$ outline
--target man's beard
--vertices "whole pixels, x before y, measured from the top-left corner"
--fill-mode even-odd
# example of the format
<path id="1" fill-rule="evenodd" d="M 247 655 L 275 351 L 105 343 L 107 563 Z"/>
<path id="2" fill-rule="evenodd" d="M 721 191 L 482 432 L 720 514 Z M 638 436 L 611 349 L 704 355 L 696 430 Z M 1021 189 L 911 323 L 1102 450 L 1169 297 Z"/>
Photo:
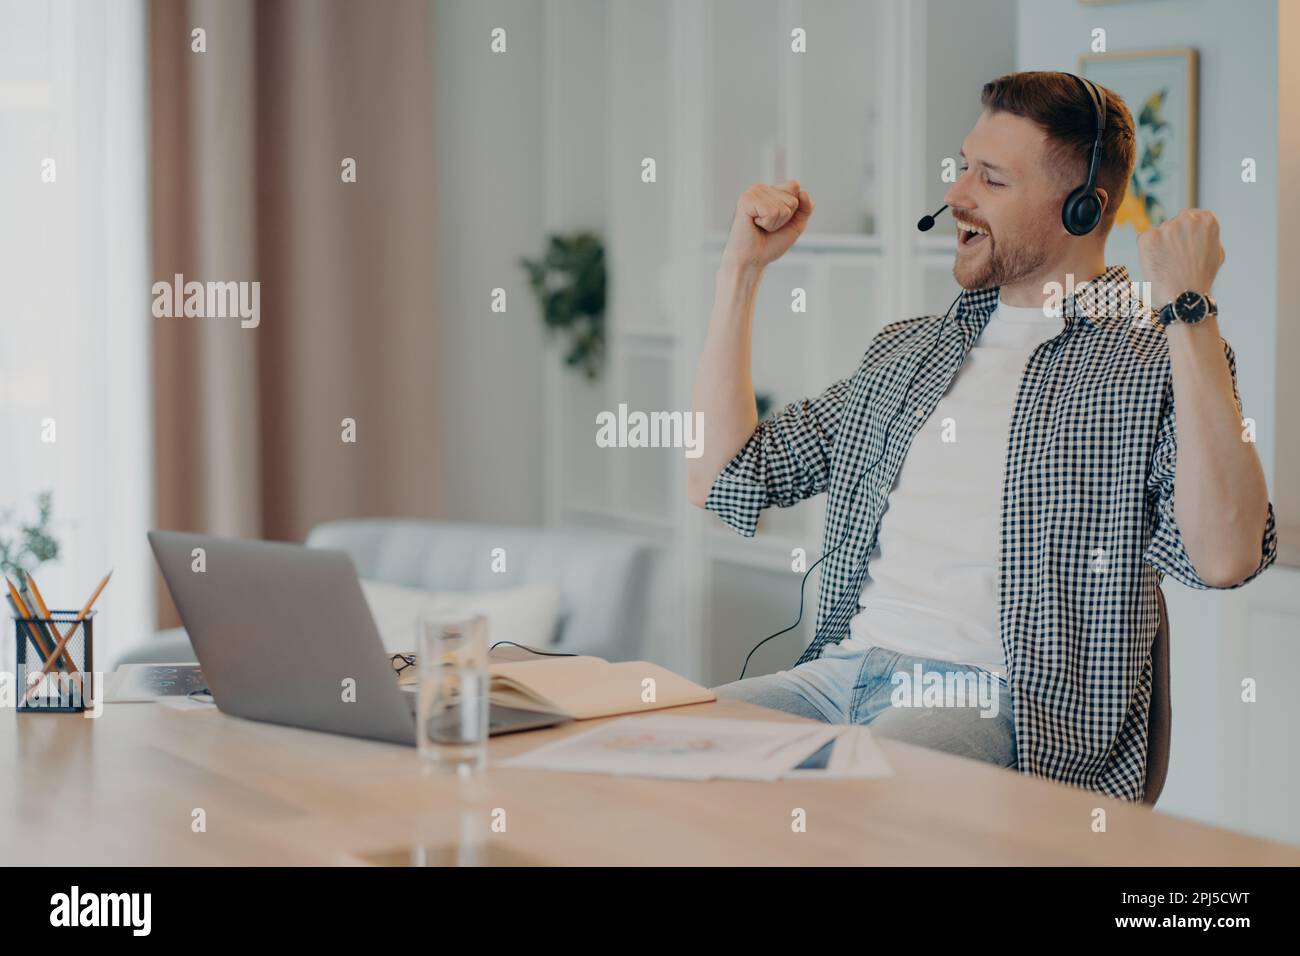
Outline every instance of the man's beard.
<path id="1" fill-rule="evenodd" d="M 1003 250 L 998 247 L 991 235 L 984 239 L 982 244 L 989 245 L 989 256 L 981 257 L 976 253 L 967 262 L 959 258 L 954 261 L 953 276 L 962 288 L 970 290 L 1000 287 L 1032 274 L 1043 267 L 1048 258 L 1044 243 L 1029 242 Z"/>

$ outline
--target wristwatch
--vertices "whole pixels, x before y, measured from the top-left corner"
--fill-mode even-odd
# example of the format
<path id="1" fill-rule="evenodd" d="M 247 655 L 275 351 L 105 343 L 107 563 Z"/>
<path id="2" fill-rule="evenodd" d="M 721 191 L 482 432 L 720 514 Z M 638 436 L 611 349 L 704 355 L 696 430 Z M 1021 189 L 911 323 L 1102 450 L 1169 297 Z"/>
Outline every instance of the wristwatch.
<path id="1" fill-rule="evenodd" d="M 1194 291 L 1189 290 L 1181 293 L 1174 299 L 1158 311 L 1157 318 L 1161 325 L 1166 327 L 1176 320 L 1188 324 L 1197 324 L 1210 315 L 1217 315 L 1217 305 L 1213 297 Z"/>

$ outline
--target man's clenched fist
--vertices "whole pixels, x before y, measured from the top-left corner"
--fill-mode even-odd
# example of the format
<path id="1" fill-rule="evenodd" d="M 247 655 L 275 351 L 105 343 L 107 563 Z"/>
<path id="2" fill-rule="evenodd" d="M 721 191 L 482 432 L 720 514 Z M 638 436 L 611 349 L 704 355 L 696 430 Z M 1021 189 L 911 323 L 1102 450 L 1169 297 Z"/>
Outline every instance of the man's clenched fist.
<path id="1" fill-rule="evenodd" d="M 1144 280 L 1151 283 L 1153 308 L 1158 310 L 1183 292 L 1189 290 L 1208 294 L 1225 256 L 1219 237 L 1219 224 L 1212 211 L 1187 208 L 1171 219 L 1140 234 L 1138 240 L 1139 258 Z"/>
<path id="2" fill-rule="evenodd" d="M 797 180 L 790 180 L 780 185 L 754 184 L 737 201 L 736 211 L 722 261 L 750 267 L 763 267 L 782 256 L 803 232 L 814 206 L 809 193 L 801 190 Z"/>

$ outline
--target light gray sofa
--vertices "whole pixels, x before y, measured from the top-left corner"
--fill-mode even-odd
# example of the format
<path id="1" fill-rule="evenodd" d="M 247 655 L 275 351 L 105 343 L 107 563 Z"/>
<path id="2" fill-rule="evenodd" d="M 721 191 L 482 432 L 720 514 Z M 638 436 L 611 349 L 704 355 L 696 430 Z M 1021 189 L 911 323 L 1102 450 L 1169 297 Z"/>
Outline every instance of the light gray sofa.
<path id="1" fill-rule="evenodd" d="M 324 523 L 308 534 L 307 546 L 344 550 L 350 555 L 361 578 L 436 591 L 484 591 L 547 583 L 558 584 L 562 595 L 557 650 L 596 655 L 612 661 L 643 659 L 649 553 L 642 541 L 627 535 L 596 529 L 556 529 L 400 519 L 353 519 Z M 192 661 L 196 659 L 183 628 L 161 631 L 155 638 L 123 654 L 114 664 Z M 506 574 L 492 571 L 493 551 L 505 548 Z"/>

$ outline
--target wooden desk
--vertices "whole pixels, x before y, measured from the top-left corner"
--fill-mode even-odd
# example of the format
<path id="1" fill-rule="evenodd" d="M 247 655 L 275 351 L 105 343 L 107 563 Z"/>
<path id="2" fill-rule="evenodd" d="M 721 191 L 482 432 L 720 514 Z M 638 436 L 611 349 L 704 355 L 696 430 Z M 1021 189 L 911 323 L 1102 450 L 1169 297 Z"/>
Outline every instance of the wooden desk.
<path id="1" fill-rule="evenodd" d="M 0 711 L 0 762 L 10 778 L 0 792 L 0 860 L 8 864 L 323 864 L 406 863 L 417 846 L 434 862 L 541 864 L 1041 864 L 1241 864 L 1300 865 L 1300 850 L 1176 818 L 971 761 L 884 740 L 881 744 L 897 775 L 868 781 L 680 782 L 494 768 L 491 761 L 595 725 L 591 722 L 491 739 L 488 771 L 474 782 L 427 774 L 414 749 L 241 720 L 211 709 L 180 711 L 153 704 L 109 704 L 100 718 Z M 725 700 L 670 711 L 720 717 L 800 719 L 737 701 Z M 1107 808 L 1108 833 L 1092 833 L 1092 810 Z M 807 833 L 791 832 L 791 812 L 806 810 Z M 490 830 L 495 809 L 505 811 L 505 833 Z M 206 832 L 191 831 L 196 807 L 206 814 Z"/>

